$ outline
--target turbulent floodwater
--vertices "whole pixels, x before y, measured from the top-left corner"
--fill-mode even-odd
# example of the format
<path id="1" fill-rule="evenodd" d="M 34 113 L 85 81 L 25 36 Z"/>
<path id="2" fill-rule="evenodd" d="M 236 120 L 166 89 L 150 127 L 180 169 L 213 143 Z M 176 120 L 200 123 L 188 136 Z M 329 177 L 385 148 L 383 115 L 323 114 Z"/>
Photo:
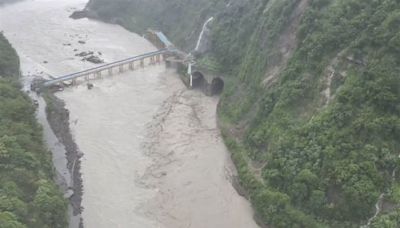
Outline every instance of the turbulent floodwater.
<path id="1" fill-rule="evenodd" d="M 230 178 L 234 170 L 216 125 L 216 110 L 218 98 L 207 97 L 199 92 L 187 90 L 174 72 L 162 64 L 93 81 L 94 89 L 88 91 L 85 85 L 67 89 L 56 95 L 66 102 L 66 106 L 70 111 L 70 125 L 76 142 L 84 155 L 82 159 L 82 170 L 84 193 L 82 201 L 84 226 L 90 228 L 168 227 L 172 228 L 187 227 L 205 228 L 224 227 L 257 227 L 252 218 L 252 211 L 248 202 L 237 194 L 231 185 Z M 151 44 L 140 36 L 129 32 L 118 26 L 85 19 L 75 20 L 67 18 L 73 11 L 84 7 L 86 0 L 28 0 L 0 8 L 0 27 L 17 50 L 21 58 L 24 80 L 29 81 L 33 75 L 56 76 L 92 67 L 92 63 L 82 61 L 75 54 L 84 51 L 92 51 L 108 62 L 155 50 Z M 47 137 L 53 136 L 46 124 L 45 131 Z M 56 167 L 62 164 L 59 156 L 55 158 Z M 59 173 L 66 169 L 58 167 Z"/>

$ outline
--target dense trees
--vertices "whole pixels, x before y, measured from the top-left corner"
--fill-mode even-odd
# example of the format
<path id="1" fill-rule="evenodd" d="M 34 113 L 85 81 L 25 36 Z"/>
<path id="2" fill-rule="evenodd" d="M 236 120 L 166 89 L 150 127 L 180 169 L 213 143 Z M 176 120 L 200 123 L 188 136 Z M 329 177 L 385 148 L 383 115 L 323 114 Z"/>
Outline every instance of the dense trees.
<path id="1" fill-rule="evenodd" d="M 156 25 L 167 31 L 175 43 L 187 47 L 178 34 L 192 34 L 196 24 L 203 24 L 197 19 L 212 15 L 216 18 L 212 24 L 212 51 L 198 61 L 226 75 L 226 85 L 219 109 L 219 115 L 223 133 L 238 168 L 241 183 L 246 189 L 260 219 L 266 223 L 279 227 L 358 227 L 375 214 L 375 204 L 382 192 L 385 209 L 372 223 L 372 227 L 399 227 L 399 211 L 395 209 L 399 202 L 399 181 L 398 174 L 400 146 L 400 61 L 400 31 L 400 2 L 395 0 L 242 0 L 226 1 L 226 5 L 212 5 L 213 1 L 201 1 L 204 7 L 193 5 L 191 1 L 175 0 L 165 4 L 159 4 L 163 13 L 157 14 L 164 21 Z M 141 24 L 139 19 L 130 23 L 127 18 L 141 18 L 137 14 L 122 10 L 118 17 L 125 18 L 123 25 L 144 28 L 149 24 Z M 261 176 L 254 174 L 254 164 L 263 167 Z M 182 11 L 195 12 L 196 21 Z M 103 1 L 91 0 L 92 5 Z M 172 13 L 174 17 L 167 17 L 166 13 Z M 298 16 L 302 21 L 296 23 Z M 289 38 L 294 34 L 297 39 Z"/>
<path id="2" fill-rule="evenodd" d="M 273 47 L 260 50 L 248 51 L 241 63 L 238 79 L 222 101 L 220 114 L 232 124 L 242 121 L 249 121 L 247 114 L 250 108 L 258 110 L 257 118 L 249 119 L 251 123 L 242 141 L 246 156 L 258 162 L 267 162 L 263 172 L 265 187 L 261 188 L 276 191 L 287 196 L 291 205 L 318 220 L 335 227 L 357 227 L 375 212 L 375 204 L 380 194 L 393 190 L 385 196 L 386 203 L 392 202 L 390 195 L 395 196 L 397 191 L 391 187 L 397 183 L 397 178 L 392 182 L 391 174 L 399 165 L 400 114 L 399 103 L 400 99 L 399 54 L 395 47 L 398 34 L 392 26 L 398 26 L 398 14 L 400 7 L 398 1 L 338 1 L 312 1 L 303 18 L 298 35 L 298 47 L 286 68 L 282 71 L 279 81 L 267 90 L 259 87 L 265 71 L 246 66 L 260 58 L 269 61 L 268 51 L 273 52 L 274 39 L 270 39 Z M 396 211 L 377 219 L 378 224 L 392 224 L 385 227 L 398 227 Z M 249 94 L 253 91 L 257 91 L 257 97 L 235 98 L 235 91 L 244 87 Z M 263 211 L 258 199 L 254 204 L 260 213 L 265 216 L 265 221 L 269 222 L 271 214 Z M 327 84 L 328 68 L 335 69 L 333 78 L 337 84 Z M 331 102 L 327 105 L 322 91 L 330 86 L 330 95 Z M 252 39 L 261 40 L 255 32 Z M 276 226 L 284 228 L 278 222 L 272 221 Z M 261 104 L 248 106 L 255 103 Z"/>
<path id="3" fill-rule="evenodd" d="M 9 228 L 59 228 L 66 227 L 66 203 L 53 181 L 53 169 L 51 161 L 50 152 L 46 150 L 42 140 L 42 132 L 40 127 L 37 123 L 34 115 L 35 109 L 31 101 L 21 90 L 18 82 L 19 68 L 19 61 L 16 52 L 7 41 L 4 36 L 0 33 L 0 227 Z"/>

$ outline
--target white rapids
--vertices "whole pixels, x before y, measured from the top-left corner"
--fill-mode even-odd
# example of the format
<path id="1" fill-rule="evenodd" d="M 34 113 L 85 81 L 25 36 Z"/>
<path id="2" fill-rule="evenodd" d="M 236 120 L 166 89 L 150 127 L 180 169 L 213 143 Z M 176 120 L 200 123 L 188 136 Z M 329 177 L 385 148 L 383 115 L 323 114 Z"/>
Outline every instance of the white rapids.
<path id="1" fill-rule="evenodd" d="M 82 201 L 84 228 L 110 228 L 155 227 L 178 228 L 183 227 L 202 228 L 227 227 L 248 228 L 257 227 L 252 217 L 253 213 L 249 203 L 236 193 L 229 180 L 235 171 L 216 124 L 216 110 L 218 98 L 205 96 L 199 92 L 186 89 L 175 72 L 161 64 L 123 73 L 93 81 L 94 87 L 91 91 L 85 85 L 69 88 L 56 95 L 64 100 L 70 112 L 70 122 L 72 133 L 79 148 L 83 153 L 81 173 L 83 178 L 84 193 Z M 0 8 L 0 28 L 16 49 L 20 56 L 25 80 L 29 81 L 32 75 L 48 75 L 57 76 L 93 67 L 92 63 L 82 61 L 74 54 L 84 51 L 93 51 L 107 62 L 118 60 L 156 50 L 150 43 L 138 35 L 128 32 L 119 26 L 86 19 L 74 20 L 68 17 L 74 10 L 84 8 L 86 0 L 26 0 Z"/>

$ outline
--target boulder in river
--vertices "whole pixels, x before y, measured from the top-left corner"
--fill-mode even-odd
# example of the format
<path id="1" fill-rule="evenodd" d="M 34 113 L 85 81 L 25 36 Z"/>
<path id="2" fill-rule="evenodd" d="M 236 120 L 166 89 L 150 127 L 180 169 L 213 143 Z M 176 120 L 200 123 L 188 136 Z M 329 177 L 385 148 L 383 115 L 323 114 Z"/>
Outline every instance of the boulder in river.
<path id="1" fill-rule="evenodd" d="M 75 19 L 79 19 L 87 17 L 88 11 L 84 10 L 80 11 L 77 11 L 73 12 L 70 16 L 70 18 Z"/>
<path id="2" fill-rule="evenodd" d="M 91 54 L 87 52 L 82 51 L 84 52 L 81 52 L 77 54 L 74 55 L 76 56 L 83 57 Z"/>
<path id="3" fill-rule="evenodd" d="M 89 91 L 90 90 L 95 86 L 91 83 L 87 83 L 87 87 Z"/>
<path id="4" fill-rule="evenodd" d="M 96 56 L 92 56 L 94 55 L 87 57 L 82 60 L 84 61 L 88 61 L 93 63 L 98 64 L 104 63 L 104 61 L 98 57 Z"/>

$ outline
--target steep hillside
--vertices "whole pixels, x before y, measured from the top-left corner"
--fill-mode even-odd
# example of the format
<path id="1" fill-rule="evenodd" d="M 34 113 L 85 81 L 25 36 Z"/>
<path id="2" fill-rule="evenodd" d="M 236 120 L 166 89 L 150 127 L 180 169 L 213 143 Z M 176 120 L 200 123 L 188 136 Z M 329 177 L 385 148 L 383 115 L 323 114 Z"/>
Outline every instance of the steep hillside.
<path id="1" fill-rule="evenodd" d="M 180 1 L 158 0 L 119 0 L 113 1 L 101 0 L 89 1 L 87 8 L 92 13 L 91 16 L 97 18 L 110 22 L 117 23 L 127 28 L 140 34 L 149 28 L 161 29 L 173 40 L 180 43 L 180 45 L 186 49 L 194 48 L 199 33 L 201 29 L 201 24 L 206 20 L 208 15 L 217 13 L 219 9 L 224 7 L 227 1 L 215 0 Z M 177 30 L 177 27 L 182 28 Z"/>
<path id="2" fill-rule="evenodd" d="M 53 168 L 49 151 L 46 150 L 42 140 L 42 132 L 40 127 L 37 123 L 34 114 L 35 108 L 30 99 L 20 90 L 20 86 L 18 82 L 19 68 L 19 60 L 15 51 L 0 32 L 0 227 L 9 228 L 61 228 L 66 227 L 66 203 L 52 179 L 54 174 Z"/>
<path id="3" fill-rule="evenodd" d="M 160 28 L 168 34 L 177 45 L 187 48 L 195 39 L 185 39 L 181 37 L 195 37 L 205 20 L 211 16 L 215 17 L 211 27 L 211 51 L 200 57 L 200 62 L 206 62 L 225 77 L 227 85 L 221 100 L 219 115 L 223 133 L 239 171 L 241 184 L 245 187 L 260 220 L 275 227 L 359 227 L 373 218 L 371 227 L 399 227 L 400 183 L 397 174 L 399 165 L 400 143 L 400 78 L 399 74 L 400 20 L 400 3 L 395 0 L 235 0 L 214 5 L 212 0 L 202 0 L 200 6 L 189 0 L 158 1 L 157 10 L 153 11 L 154 1 L 122 0 L 106 4 L 99 0 L 90 0 L 89 9 L 112 18 L 122 19 L 121 24 L 137 32 L 150 25 Z M 373 217 L 378 202 L 379 216 Z M 200 16 L 191 16 L 190 12 L 201 12 Z M 125 18 L 139 18 L 134 23 Z M 144 12 L 139 14 L 133 13 L 136 8 Z M 155 24 L 141 23 L 140 21 L 149 21 Z M 167 17 L 170 13 L 174 15 L 174 19 Z M 116 10 L 117 6 L 125 10 Z"/>
<path id="4" fill-rule="evenodd" d="M 274 30 L 268 29 L 269 24 L 276 25 L 277 21 L 275 16 L 265 23 L 260 21 L 242 61 L 234 85 L 226 92 L 221 104 L 220 115 L 228 124 L 225 132 L 228 138 L 239 137 L 240 145 L 234 145 L 234 151 L 241 154 L 243 166 L 248 165 L 243 177 L 255 170 L 260 172 L 262 187 L 254 186 L 253 198 L 257 209 L 268 214 L 266 206 L 277 203 L 270 200 L 279 191 L 284 202 L 335 227 L 354 226 L 364 223 L 374 212 L 376 201 L 381 193 L 388 192 L 388 199 L 392 190 L 398 191 L 391 177 L 398 164 L 399 142 L 399 82 L 396 43 L 397 32 L 390 26 L 397 26 L 396 12 L 399 8 L 397 1 L 310 1 L 300 26 L 297 26 L 297 46 L 286 65 L 284 51 L 275 49 L 287 38 L 285 29 L 289 29 L 296 19 L 289 20 L 274 37 Z M 265 221 L 287 227 L 286 222 L 266 216 Z M 289 19 L 304 1 L 299 1 L 297 6 L 285 17 Z M 242 179 L 247 187 L 254 181 L 253 177 Z M 278 61 L 279 73 L 274 75 L 275 61 Z M 226 56 L 226 51 L 222 50 L 220 56 Z M 257 205 L 259 201 L 266 204 Z M 271 210 L 282 214 L 279 210 Z"/>

